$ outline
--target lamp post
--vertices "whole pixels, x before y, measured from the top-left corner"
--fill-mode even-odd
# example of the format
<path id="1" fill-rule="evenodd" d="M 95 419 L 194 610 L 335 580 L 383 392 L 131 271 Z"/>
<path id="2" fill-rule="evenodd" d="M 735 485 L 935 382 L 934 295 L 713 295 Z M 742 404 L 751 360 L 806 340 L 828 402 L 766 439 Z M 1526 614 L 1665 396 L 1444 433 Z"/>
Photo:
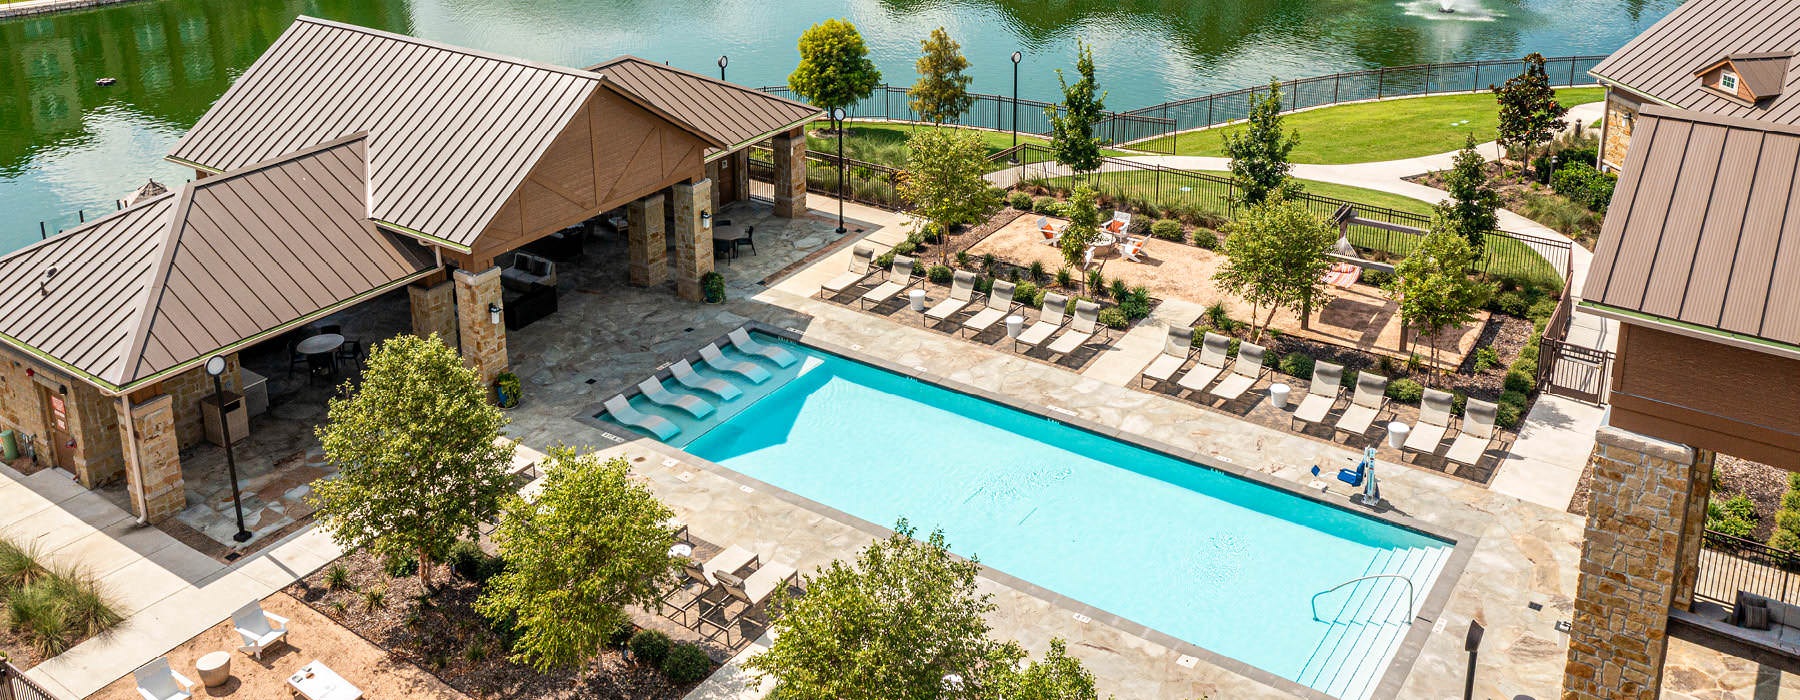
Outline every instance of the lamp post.
<path id="1" fill-rule="evenodd" d="M 1013 95 L 1011 109 L 1012 145 L 1015 150 L 1018 145 L 1017 130 L 1019 79 L 1019 66 L 1022 59 L 1022 52 L 1016 50 L 1011 56 L 1013 67 Z M 1016 150 L 1013 156 L 1009 159 L 1009 163 L 1015 164 L 1019 161 Z"/>
<path id="2" fill-rule="evenodd" d="M 729 63 L 728 55 L 721 55 L 718 60 L 717 64 L 720 70 L 720 80 L 725 82 L 726 76 L 726 68 Z"/>
<path id="3" fill-rule="evenodd" d="M 844 199 L 846 172 L 843 141 L 844 131 L 844 124 L 847 114 L 842 107 L 832 109 L 831 116 L 837 132 L 838 152 L 838 225 L 835 231 L 839 235 L 847 233 L 847 229 L 844 222 Z"/>
<path id="4" fill-rule="evenodd" d="M 1465 650 L 1468 654 L 1468 666 L 1465 678 L 1465 700 L 1473 700 L 1474 680 L 1477 664 L 1478 651 L 1484 635 L 1485 627 L 1478 621 L 1472 620 L 1465 637 Z"/>
<path id="5" fill-rule="evenodd" d="M 219 412 L 221 435 L 225 447 L 229 478 L 231 482 L 237 530 L 232 539 L 237 542 L 246 542 L 253 535 L 245 528 L 231 434 L 229 424 L 229 416 L 222 386 L 222 376 L 227 366 L 226 358 L 222 355 L 215 355 L 207 360 L 204 366 L 205 372 L 212 377 L 215 385 L 215 401 Z"/>

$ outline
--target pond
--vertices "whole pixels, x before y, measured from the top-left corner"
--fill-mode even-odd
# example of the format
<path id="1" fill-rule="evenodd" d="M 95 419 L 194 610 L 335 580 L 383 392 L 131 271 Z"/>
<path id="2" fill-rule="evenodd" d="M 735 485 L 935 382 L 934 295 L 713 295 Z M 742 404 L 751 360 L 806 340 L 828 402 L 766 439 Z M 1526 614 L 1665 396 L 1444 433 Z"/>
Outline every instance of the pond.
<path id="1" fill-rule="evenodd" d="M 1011 93 L 1011 52 L 1021 50 L 1020 97 L 1057 101 L 1056 68 L 1071 66 L 1078 38 L 1091 43 L 1109 108 L 1128 109 L 1267 81 L 1373 67 L 1513 56 L 1536 50 L 1548 56 L 1608 53 L 1679 4 L 1679 0 L 1199 0 L 1177 3 L 1154 0 L 959 0 L 786 0 L 780 3 L 718 0 L 150 0 L 94 10 L 0 22 L 0 253 L 16 249 L 65 227 L 114 209 L 114 202 L 148 177 L 178 183 L 192 173 L 160 160 L 172 144 L 299 13 L 571 66 L 586 66 L 625 52 L 716 76 L 719 56 L 729 56 L 728 79 L 756 86 L 782 84 L 796 61 L 795 41 L 804 27 L 828 17 L 846 17 L 860 26 L 888 83 L 911 84 L 919 40 L 939 25 L 963 43 L 978 92 Z M 116 78 L 111 87 L 96 86 L 99 78 Z"/>

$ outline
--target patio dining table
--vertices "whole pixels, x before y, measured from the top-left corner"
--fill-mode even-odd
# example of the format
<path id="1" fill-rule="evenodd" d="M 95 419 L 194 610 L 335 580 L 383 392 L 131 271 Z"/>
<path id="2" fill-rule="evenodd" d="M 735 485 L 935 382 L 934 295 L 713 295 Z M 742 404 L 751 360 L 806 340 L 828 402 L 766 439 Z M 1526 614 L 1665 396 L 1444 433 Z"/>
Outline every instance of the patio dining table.
<path id="1" fill-rule="evenodd" d="M 1098 251 L 1103 251 L 1116 245 L 1117 243 L 1117 237 L 1112 233 L 1100 232 L 1089 245 Z"/>
<path id="2" fill-rule="evenodd" d="M 308 700 L 360 700 L 363 696 L 363 692 L 320 661 L 314 660 L 301 668 L 288 678 L 287 683 L 295 694 Z"/>
<path id="3" fill-rule="evenodd" d="M 303 355 L 316 355 L 334 352 L 344 344 L 345 340 L 344 335 L 332 333 L 326 333 L 305 338 L 295 345 L 295 350 Z"/>

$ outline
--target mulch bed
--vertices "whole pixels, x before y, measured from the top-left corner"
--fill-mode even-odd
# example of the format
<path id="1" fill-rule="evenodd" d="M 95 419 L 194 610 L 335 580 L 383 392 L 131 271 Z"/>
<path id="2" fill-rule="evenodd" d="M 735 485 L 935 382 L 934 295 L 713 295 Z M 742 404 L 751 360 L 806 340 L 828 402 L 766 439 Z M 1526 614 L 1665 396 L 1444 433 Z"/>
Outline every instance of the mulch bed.
<path id="1" fill-rule="evenodd" d="M 291 585 L 286 592 L 367 640 L 423 668 L 456 689 L 477 699 L 502 698 L 673 700 L 684 697 L 696 684 L 674 686 L 659 670 L 632 662 L 621 650 L 607 648 L 599 658 L 577 669 L 544 673 L 508 661 L 499 638 L 473 606 L 481 591 L 478 585 L 453 575 L 446 567 L 433 572 L 438 589 L 423 606 L 416 598 L 422 590 L 416 576 L 389 578 L 384 574 L 381 559 L 359 550 Z M 333 590 L 325 583 L 328 571 L 341 564 L 349 573 L 349 585 Z M 385 599 L 378 607 L 367 604 L 372 591 L 380 591 Z"/>
<path id="2" fill-rule="evenodd" d="M 1518 162 L 1488 162 L 1485 171 L 1489 183 L 1501 197 L 1501 208 L 1524 215 L 1527 193 L 1559 198 L 1563 197 L 1547 187 L 1527 178 Z M 1593 216 L 1593 227 L 1563 232 L 1585 247 L 1592 248 L 1599 233 L 1600 215 Z M 1440 189 L 1445 189 L 1443 172 L 1435 171 L 1402 179 Z M 1554 222 L 1539 221 L 1545 225 L 1556 229 Z"/>
<path id="3" fill-rule="evenodd" d="M 1715 469 L 1716 481 L 1713 493 L 1715 499 L 1721 500 L 1736 494 L 1746 495 L 1755 505 L 1755 512 L 1757 516 L 1755 533 L 1748 538 L 1765 543 L 1775 529 L 1775 512 L 1779 509 L 1781 498 L 1788 489 L 1788 472 L 1778 468 L 1721 454 L 1716 457 Z"/>

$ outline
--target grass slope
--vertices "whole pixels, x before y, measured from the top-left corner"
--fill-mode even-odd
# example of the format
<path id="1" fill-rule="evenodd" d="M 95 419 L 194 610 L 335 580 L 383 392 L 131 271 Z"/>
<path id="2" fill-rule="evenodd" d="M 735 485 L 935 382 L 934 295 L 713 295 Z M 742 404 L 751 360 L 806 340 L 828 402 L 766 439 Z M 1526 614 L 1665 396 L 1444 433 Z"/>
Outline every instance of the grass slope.
<path id="1" fill-rule="evenodd" d="M 908 151 L 905 143 L 913 132 L 925 130 L 965 131 L 978 134 L 986 146 L 989 156 L 1013 146 L 1013 133 L 951 126 L 939 126 L 883 122 L 852 122 L 844 141 L 844 153 L 847 158 L 903 168 Z M 836 136 L 822 136 L 808 132 L 808 149 L 836 155 L 838 146 Z M 1032 143 L 1048 147 L 1050 140 L 1021 132 L 1017 137 L 1020 144 Z M 1103 154 L 1111 156 L 1127 155 L 1117 151 L 1103 149 Z M 1006 167 L 1002 164 L 994 166 L 996 170 Z"/>

